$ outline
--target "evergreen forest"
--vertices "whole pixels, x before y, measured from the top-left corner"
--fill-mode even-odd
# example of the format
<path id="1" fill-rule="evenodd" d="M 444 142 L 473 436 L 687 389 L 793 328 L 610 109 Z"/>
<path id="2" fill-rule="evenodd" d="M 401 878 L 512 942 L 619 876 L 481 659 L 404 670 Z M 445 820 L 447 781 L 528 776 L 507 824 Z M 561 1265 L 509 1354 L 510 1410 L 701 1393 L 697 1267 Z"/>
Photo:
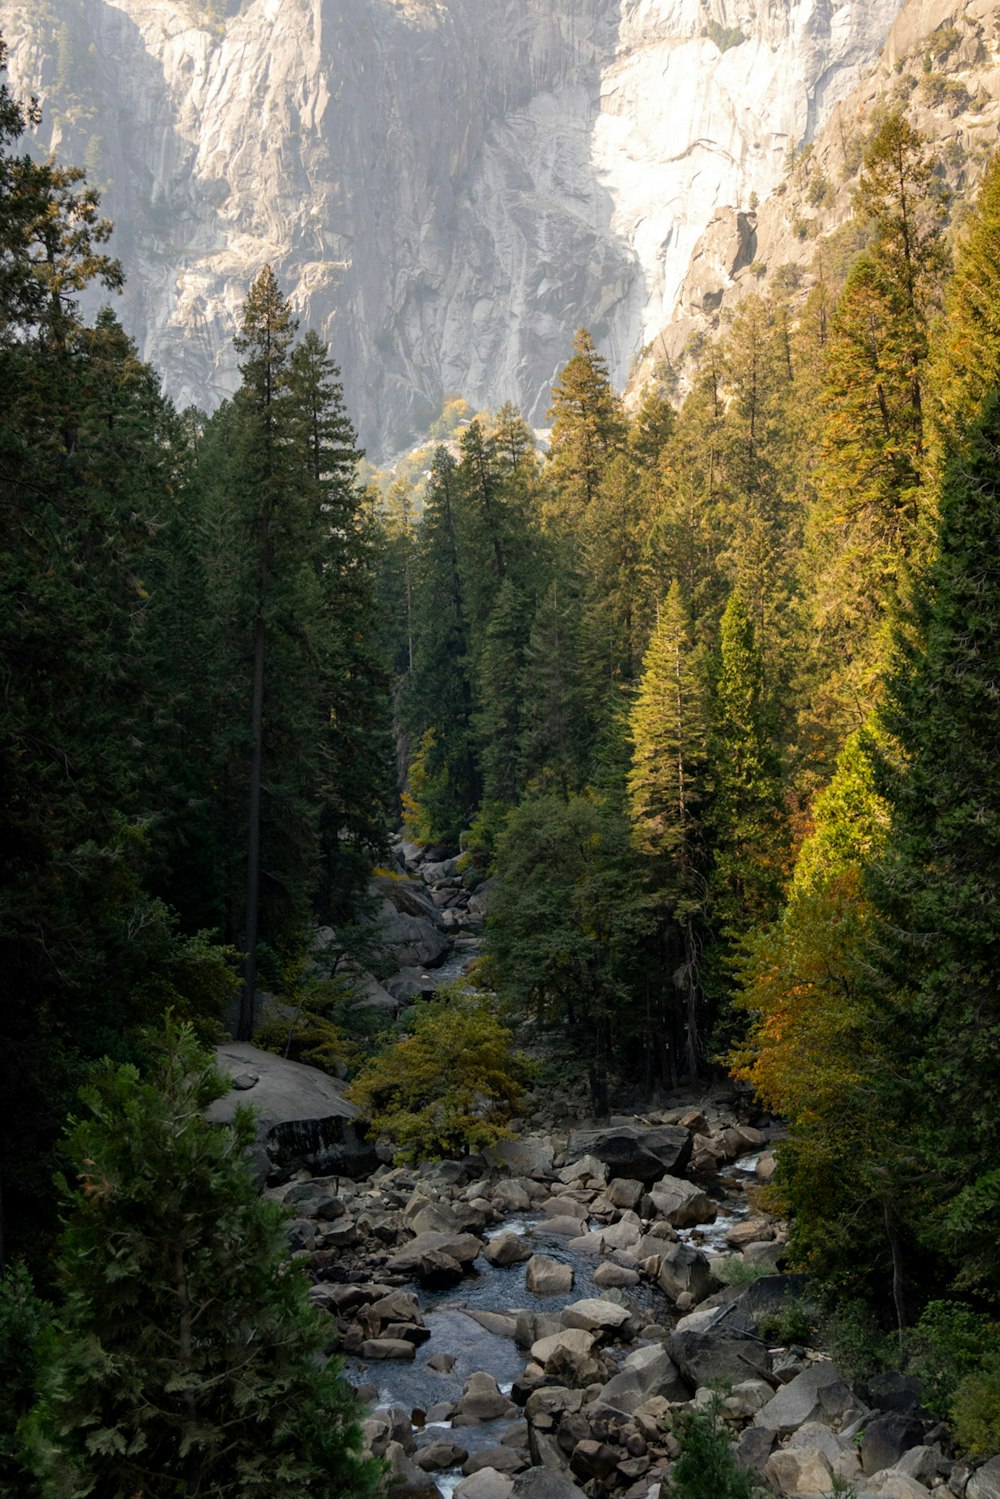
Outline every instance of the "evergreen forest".
<path id="1" fill-rule="evenodd" d="M 308 964 L 316 927 L 329 928 L 349 965 L 371 943 L 368 885 L 401 818 L 406 840 L 455 852 L 491 892 L 485 954 L 473 976 L 492 1017 L 544 1048 L 554 1067 L 586 1076 L 593 1115 L 729 1072 L 789 1127 L 769 1200 L 793 1222 L 790 1258 L 869 1324 L 899 1336 L 942 1304 L 974 1323 L 994 1351 L 982 1377 L 997 1396 L 1000 1167 L 1000 156 L 957 227 L 924 142 L 899 112 L 873 122 L 848 226 L 818 246 L 812 287 L 744 298 L 682 392 L 668 367 L 626 407 L 584 326 L 554 385 L 546 449 L 514 406 L 468 416 L 420 462 L 366 484 L 338 370 L 315 332 L 300 329 L 271 267 L 247 287 L 236 342 L 241 388 L 214 413 L 175 409 L 112 311 L 125 270 L 107 251 L 110 228 L 82 171 L 30 153 L 34 106 L 0 89 L 0 956 L 5 994 L 0 1018 L 0 1333 L 34 1351 L 4 1365 L 6 1410 L 29 1411 L 35 1362 L 48 1363 L 27 1446 L 45 1494 L 133 1493 L 132 1455 L 159 1439 L 133 1413 L 108 1414 L 132 1375 L 125 1354 L 99 1369 L 86 1331 L 113 1306 L 127 1330 L 137 1280 L 157 1276 L 152 1219 L 175 1208 L 154 1172 L 166 1137 L 209 1104 L 218 1085 L 200 1050 L 225 1032 L 271 1045 L 257 1008 L 264 989 L 311 1013 L 314 1035 L 357 1063 L 387 1042 L 351 1015 L 350 983 L 315 985 Z M 275 1466 L 245 1461 L 231 1487 L 211 1487 L 225 1411 L 185 1427 L 165 1493 L 365 1494 L 376 1479 L 357 1457 L 353 1409 L 339 1380 L 316 1373 L 309 1311 L 289 1288 L 274 1313 L 274 1354 L 239 1398 L 275 1422 Z M 228 1144 L 184 1143 L 229 1229 L 233 1270 L 274 1296 L 277 1222 L 250 1201 L 234 1163 L 250 1137 L 238 1130 Z M 127 1186 L 127 1248 L 100 1216 L 112 1188 L 85 1170 L 58 1191 L 52 1179 L 103 1152 Z M 0 1491 L 33 1494 L 22 1446 L 0 1437 Z M 59 1283 L 70 1286 L 56 1352 L 39 1332 Z M 294 1322 L 305 1354 L 291 1372 L 280 1363 Z M 91 1466 L 101 1452 L 121 1473 L 94 1490 Z M 276 1391 L 299 1391 L 284 1427 Z M 188 1363 L 165 1387 L 192 1394 Z M 92 1425 L 107 1447 L 69 1438 Z"/>

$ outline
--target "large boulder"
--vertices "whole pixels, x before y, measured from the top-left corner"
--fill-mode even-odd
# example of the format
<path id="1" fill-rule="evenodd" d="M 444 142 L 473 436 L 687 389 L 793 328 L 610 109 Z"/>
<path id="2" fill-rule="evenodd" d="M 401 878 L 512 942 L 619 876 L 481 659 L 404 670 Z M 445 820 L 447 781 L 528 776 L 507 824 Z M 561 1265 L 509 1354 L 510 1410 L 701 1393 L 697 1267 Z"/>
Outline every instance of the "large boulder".
<path id="1" fill-rule="evenodd" d="M 870 1476 L 884 1469 L 895 1467 L 905 1452 L 923 1442 L 924 1424 L 913 1416 L 891 1412 L 877 1415 L 866 1423 L 861 1439 L 860 1449 L 862 1470 L 865 1475 Z"/>
<path id="2" fill-rule="evenodd" d="M 788 1435 L 810 1420 L 830 1426 L 855 1410 L 857 1403 L 851 1390 L 831 1362 L 821 1361 L 812 1364 L 780 1389 L 769 1403 L 760 1410 L 754 1418 L 755 1424 L 777 1431 L 781 1435 Z"/>
<path id="3" fill-rule="evenodd" d="M 627 1308 L 602 1298 L 586 1298 L 566 1306 L 561 1313 L 563 1325 L 569 1328 L 574 1327 L 602 1336 L 612 1336 L 630 1320 L 630 1314 Z"/>
<path id="4" fill-rule="evenodd" d="M 523 1139 L 519 1140 L 503 1140 L 483 1151 L 487 1163 L 496 1169 L 506 1171 L 513 1175 L 543 1179 L 552 1175 L 554 1150 L 551 1141 L 544 1139 Z"/>
<path id="5" fill-rule="evenodd" d="M 523 1238 L 514 1232 L 506 1231 L 495 1236 L 487 1241 L 483 1253 L 486 1260 L 493 1266 L 504 1267 L 525 1261 L 531 1257 L 532 1251 Z"/>
<path id="6" fill-rule="evenodd" d="M 218 1069 L 235 1081 L 231 1091 L 211 1104 L 205 1115 L 209 1123 L 232 1123 L 237 1107 L 250 1103 L 256 1113 L 256 1164 L 260 1178 L 264 1180 L 274 1167 L 289 1171 L 303 1164 L 316 1174 L 361 1178 L 378 1168 L 378 1159 L 372 1145 L 362 1142 L 357 1109 L 344 1097 L 344 1084 L 318 1069 L 280 1057 L 244 1042 L 227 1041 L 216 1048 L 215 1056 Z"/>
<path id="7" fill-rule="evenodd" d="M 700 1188 L 685 1180 L 668 1175 L 664 1177 L 651 1188 L 648 1194 L 650 1209 L 645 1216 L 664 1220 L 675 1228 L 713 1222 L 717 1215 L 717 1204 Z"/>
<path id="8" fill-rule="evenodd" d="M 535 1254 L 528 1261 L 526 1269 L 526 1289 L 531 1293 L 542 1296 L 550 1296 L 568 1293 L 572 1289 L 574 1278 L 574 1271 L 572 1266 L 545 1255 Z"/>
<path id="9" fill-rule="evenodd" d="M 650 1398 L 658 1396 L 671 1400 L 685 1400 L 689 1393 L 665 1347 L 661 1344 L 651 1344 L 635 1350 L 625 1361 L 621 1369 L 601 1389 L 599 1399 L 601 1403 L 629 1414 L 633 1413 Z"/>
<path id="10" fill-rule="evenodd" d="M 478 1372 L 471 1375 L 465 1383 L 463 1394 L 457 1404 L 453 1425 L 478 1424 L 489 1421 L 517 1416 L 517 1408 L 499 1389 L 494 1376 L 484 1372 Z"/>
<path id="11" fill-rule="evenodd" d="M 385 1456 L 388 1466 L 388 1482 L 394 1499 L 441 1499 L 441 1492 L 428 1474 L 424 1473 L 408 1455 L 400 1443 L 393 1441 L 387 1445 Z"/>
<path id="12" fill-rule="evenodd" d="M 432 968 L 441 964 L 451 948 L 451 939 L 440 930 L 435 920 L 425 916 L 410 916 L 396 910 L 387 903 L 380 921 L 381 936 L 386 946 L 391 949 L 400 967 L 417 966 Z"/>
<path id="13" fill-rule="evenodd" d="M 667 1342 L 667 1351 L 681 1373 L 696 1388 L 718 1381 L 727 1384 L 735 1384 L 748 1379 L 771 1375 L 771 1360 L 767 1348 L 758 1340 L 726 1337 L 713 1331 L 699 1332 L 688 1331 L 674 1333 Z"/>
<path id="14" fill-rule="evenodd" d="M 568 1140 L 567 1155 L 573 1159 L 589 1154 L 605 1164 L 615 1176 L 637 1179 L 647 1184 L 657 1181 L 667 1174 L 680 1175 L 685 1169 L 691 1157 L 691 1136 L 687 1130 L 679 1126 L 637 1126 L 623 1125 L 599 1130 L 573 1132 Z"/>
<path id="15" fill-rule="evenodd" d="M 508 1475 L 502 1474 L 491 1468 L 484 1468 L 465 1478 L 454 1489 L 454 1499 L 508 1499 L 512 1488 L 512 1480 Z"/>
<path id="16" fill-rule="evenodd" d="M 530 1469 L 515 1478 L 510 1495 L 510 1499 L 586 1499 L 584 1493 L 566 1474 L 552 1468 L 539 1467 Z"/>
<path id="17" fill-rule="evenodd" d="M 659 1252 L 660 1262 L 656 1280 L 662 1290 L 675 1301 L 683 1294 L 688 1293 L 695 1303 L 701 1300 L 709 1293 L 712 1283 L 711 1270 L 706 1256 L 688 1245 L 663 1241 Z"/>
<path id="18" fill-rule="evenodd" d="M 437 1232 L 425 1232 L 418 1235 L 407 1244 L 394 1251 L 387 1263 L 391 1272 L 414 1276 L 426 1284 L 444 1284 L 460 1278 L 483 1250 L 483 1242 L 472 1234 Z"/>
<path id="19" fill-rule="evenodd" d="M 992 1458 L 972 1475 L 965 1490 L 966 1499 L 1000 1499 L 1000 1455 Z"/>

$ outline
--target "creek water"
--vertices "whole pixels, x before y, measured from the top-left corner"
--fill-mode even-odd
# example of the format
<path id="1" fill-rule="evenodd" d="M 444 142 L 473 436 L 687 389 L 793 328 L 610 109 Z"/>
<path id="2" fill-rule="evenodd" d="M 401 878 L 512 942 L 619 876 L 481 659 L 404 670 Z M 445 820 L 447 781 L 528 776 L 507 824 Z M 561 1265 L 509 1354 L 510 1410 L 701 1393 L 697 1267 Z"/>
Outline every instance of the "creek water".
<path id="1" fill-rule="evenodd" d="M 417 1348 L 415 1360 L 366 1364 L 356 1359 L 345 1359 L 345 1372 L 353 1382 L 378 1386 L 376 1408 L 397 1405 L 418 1416 L 414 1424 L 422 1425 L 422 1413 L 439 1403 L 457 1404 L 467 1379 L 475 1372 L 491 1373 L 505 1394 L 523 1371 L 527 1356 L 511 1338 L 492 1333 L 475 1321 L 474 1312 L 510 1313 L 519 1309 L 556 1313 L 575 1300 L 606 1295 L 591 1279 L 602 1258 L 571 1249 L 565 1237 L 547 1231 L 545 1218 L 525 1213 L 488 1229 L 488 1239 L 509 1231 L 525 1236 L 533 1252 L 544 1254 L 574 1268 L 572 1291 L 558 1296 L 540 1296 L 527 1290 L 525 1264 L 497 1268 L 485 1263 L 456 1286 L 434 1291 L 414 1285 L 430 1337 Z M 710 1256 L 727 1252 L 725 1235 L 748 1215 L 747 1187 L 753 1179 L 758 1156 L 753 1153 L 724 1168 L 705 1189 L 720 1205 L 715 1222 L 678 1230 L 680 1239 Z M 643 1282 L 624 1291 L 624 1301 L 661 1323 L 671 1326 L 676 1316 L 673 1304 L 658 1287 Z M 514 1417 L 453 1429 L 451 1436 L 472 1454 L 497 1444 Z M 463 1478 L 460 1469 L 431 1474 L 445 1499 Z M 451 1371 L 442 1374 L 427 1367 L 428 1360 L 438 1353 L 450 1355 L 455 1361 Z M 451 1421 L 426 1424 L 428 1439 L 451 1428 Z M 633 1349 L 621 1349 L 622 1358 Z"/>

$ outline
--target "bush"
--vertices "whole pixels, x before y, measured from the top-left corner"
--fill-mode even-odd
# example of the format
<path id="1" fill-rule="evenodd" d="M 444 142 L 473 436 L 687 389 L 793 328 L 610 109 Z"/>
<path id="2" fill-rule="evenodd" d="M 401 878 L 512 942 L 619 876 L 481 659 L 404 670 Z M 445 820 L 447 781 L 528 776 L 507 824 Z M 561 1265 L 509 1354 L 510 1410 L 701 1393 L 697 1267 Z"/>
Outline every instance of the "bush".
<path id="1" fill-rule="evenodd" d="M 738 1254 L 734 1254 L 715 1264 L 712 1271 L 723 1286 L 734 1287 L 746 1287 L 772 1272 L 767 1266 L 755 1263 Z"/>
<path id="2" fill-rule="evenodd" d="M 868 1308 L 861 1302 L 849 1302 L 823 1319 L 822 1338 L 837 1368 L 850 1383 L 898 1366 L 898 1343 L 895 1335 L 887 1332 L 874 1321 Z"/>
<path id="3" fill-rule="evenodd" d="M 960 1385 L 979 1374 L 982 1369 L 1000 1361 L 1000 1327 L 962 1303 L 936 1300 L 927 1306 L 915 1327 L 907 1333 L 908 1366 L 910 1371 L 920 1379 L 922 1399 L 932 1413 L 942 1418 L 948 1417 Z"/>
<path id="4" fill-rule="evenodd" d="M 510 1134 L 506 1125 L 520 1100 L 529 1065 L 526 1058 L 512 1050 L 510 1032 L 501 1026 L 484 999 L 453 987 L 439 991 L 439 998 L 412 1010 L 412 1031 L 367 1063 L 350 1088 L 350 1097 L 370 1120 L 374 1131 L 388 1135 L 399 1146 L 398 1159 L 448 1157 L 465 1150 L 481 1150 Z"/>
<path id="5" fill-rule="evenodd" d="M 816 1309 L 795 1298 L 788 1298 L 781 1310 L 758 1318 L 758 1332 L 765 1341 L 786 1347 L 792 1344 L 809 1346 L 816 1337 L 819 1318 Z"/>
<path id="6" fill-rule="evenodd" d="M 1000 1357 L 994 1357 L 988 1366 L 962 1380 L 957 1389 L 950 1410 L 950 1416 L 955 1442 L 961 1452 L 977 1456 L 988 1456 L 1000 1451 Z"/>
<path id="7" fill-rule="evenodd" d="M 38 1492 L 31 1475 L 23 1463 L 17 1428 L 34 1403 L 34 1387 L 42 1347 L 51 1318 L 51 1307 L 36 1294 L 29 1272 L 22 1264 L 15 1264 L 0 1280 L 0 1436 L 0 1493 L 25 1499 Z"/>
<path id="8" fill-rule="evenodd" d="M 669 1492 L 673 1499 L 758 1499 L 771 1493 L 753 1474 L 740 1468 L 733 1453 L 728 1429 L 720 1418 L 721 1400 L 717 1399 L 708 1408 L 685 1412 L 678 1421 L 677 1432 L 682 1451 L 671 1472 Z"/>

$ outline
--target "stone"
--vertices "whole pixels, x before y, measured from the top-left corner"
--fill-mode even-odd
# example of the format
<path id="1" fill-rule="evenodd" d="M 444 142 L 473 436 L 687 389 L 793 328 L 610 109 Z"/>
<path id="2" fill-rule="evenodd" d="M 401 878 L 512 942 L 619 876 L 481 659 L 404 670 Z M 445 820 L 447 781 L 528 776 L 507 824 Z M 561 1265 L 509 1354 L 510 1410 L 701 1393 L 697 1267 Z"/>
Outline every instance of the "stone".
<path id="1" fill-rule="evenodd" d="M 571 1290 L 574 1279 L 573 1267 L 548 1256 L 536 1254 L 529 1258 L 526 1269 L 526 1287 L 528 1291 L 541 1296 L 551 1296 L 565 1294 Z"/>
<path id="2" fill-rule="evenodd" d="M 927 1499 L 931 1491 L 922 1484 L 895 1469 L 889 1469 L 875 1475 L 867 1480 L 864 1488 L 858 1491 L 858 1499 Z M 966 1499 L 985 1499 L 982 1495 L 976 1496 L 971 1488 L 966 1487 Z"/>
<path id="3" fill-rule="evenodd" d="M 978 1469 L 969 1480 L 965 1491 L 966 1499 L 1000 1499 L 1000 1456 L 995 1456 Z"/>
<path id="4" fill-rule="evenodd" d="M 602 1403 L 616 1408 L 631 1415 L 654 1396 L 662 1396 L 669 1400 L 685 1400 L 689 1391 L 663 1344 L 653 1344 L 636 1350 L 627 1357 L 621 1369 L 601 1389 L 599 1398 Z"/>
<path id="5" fill-rule="evenodd" d="M 561 1313 L 563 1325 L 568 1328 L 579 1328 L 598 1335 L 609 1335 L 621 1329 L 630 1319 L 629 1310 L 613 1302 L 597 1298 L 587 1298 L 566 1306 Z"/>
<path id="6" fill-rule="evenodd" d="M 424 1471 L 433 1471 L 451 1468 L 460 1465 L 465 1462 L 469 1455 L 467 1450 L 448 1438 L 437 1438 L 426 1446 L 418 1449 L 414 1457 L 414 1463 Z"/>
<path id="7" fill-rule="evenodd" d="M 440 1499 L 440 1491 L 428 1474 L 424 1473 L 408 1455 L 399 1441 L 390 1441 L 384 1454 L 389 1466 L 389 1478 L 393 1499 Z"/>
<path id="8" fill-rule="evenodd" d="M 531 1346 L 531 1357 L 544 1367 L 557 1353 L 566 1349 L 575 1354 L 588 1355 L 594 1343 L 594 1335 L 579 1328 L 565 1328 L 554 1334 L 539 1339 Z"/>
<path id="9" fill-rule="evenodd" d="M 491 1469 L 502 1474 L 513 1475 L 525 1470 L 529 1466 L 527 1454 L 519 1451 L 512 1447 L 499 1444 L 478 1451 L 467 1457 L 462 1464 L 463 1474 L 470 1475 L 482 1469 Z"/>
<path id="10" fill-rule="evenodd" d="M 544 1178 L 552 1176 L 554 1151 L 551 1141 L 535 1139 L 503 1140 L 490 1147 L 483 1153 L 487 1163 L 497 1169 L 503 1169 L 513 1175 Z"/>
<path id="11" fill-rule="evenodd" d="M 606 1479 L 618 1466 L 619 1454 L 616 1448 L 592 1439 L 584 1439 L 577 1443 L 570 1458 L 570 1470 L 585 1482 L 591 1479 Z"/>
<path id="12" fill-rule="evenodd" d="M 624 1211 L 617 1222 L 601 1230 L 600 1237 L 603 1251 L 632 1249 L 642 1238 L 642 1224 L 637 1214 L 631 1211 Z"/>
<path id="13" fill-rule="evenodd" d="M 691 1156 L 691 1137 L 687 1130 L 676 1126 L 621 1126 L 604 1130 L 576 1131 L 570 1136 L 566 1151 L 571 1157 L 587 1154 L 592 1155 L 609 1167 L 614 1175 L 634 1178 L 650 1184 L 668 1173 L 680 1174 L 685 1168 Z"/>
<path id="14" fill-rule="evenodd" d="M 413 1360 L 416 1351 L 414 1343 L 406 1339 L 398 1338 L 378 1338 L 365 1340 L 360 1347 L 360 1356 L 364 1359 L 370 1361 L 395 1360 Z"/>
<path id="15" fill-rule="evenodd" d="M 922 1404 L 920 1380 L 916 1377 L 892 1371 L 871 1377 L 866 1384 L 869 1402 L 874 1408 L 884 1412 L 896 1412 L 915 1416 L 925 1414 Z"/>
<path id="16" fill-rule="evenodd" d="M 640 1276 L 636 1269 L 610 1261 L 605 1261 L 596 1267 L 591 1278 L 595 1286 L 602 1289 L 630 1287 L 639 1284 Z"/>
<path id="17" fill-rule="evenodd" d="M 724 1336 L 713 1329 L 706 1332 L 687 1331 L 675 1333 L 668 1339 L 667 1350 L 682 1375 L 696 1388 L 719 1382 L 730 1384 L 740 1383 L 751 1377 L 770 1374 L 771 1362 L 768 1350 L 759 1340 Z"/>
<path id="18" fill-rule="evenodd" d="M 587 1499 L 582 1490 L 566 1474 L 547 1467 L 530 1469 L 514 1478 L 510 1499 Z"/>
<path id="19" fill-rule="evenodd" d="M 571 1238 L 581 1235 L 586 1227 L 585 1220 L 568 1216 L 554 1216 L 544 1219 L 544 1233 Z"/>
<path id="20" fill-rule="evenodd" d="M 442 1261 L 442 1257 L 458 1267 L 458 1275 L 477 1258 L 483 1248 L 482 1240 L 473 1235 L 457 1233 L 427 1232 L 418 1235 L 410 1242 L 394 1252 L 387 1262 L 390 1271 L 414 1276 L 421 1279 L 448 1272 L 448 1267 Z"/>
<path id="21" fill-rule="evenodd" d="M 608 1168 L 604 1162 L 589 1154 L 577 1159 L 573 1160 L 559 1170 L 556 1174 L 559 1181 L 565 1184 L 594 1180 L 604 1184 L 608 1181 Z"/>
<path id="22" fill-rule="evenodd" d="M 520 1235 L 507 1231 L 487 1240 L 483 1252 L 483 1257 L 494 1267 L 504 1267 L 530 1260 L 532 1253 L 530 1247 Z"/>
<path id="23" fill-rule="evenodd" d="M 898 1471 L 928 1486 L 937 1474 L 939 1464 L 942 1460 L 941 1448 L 919 1444 L 902 1454 L 895 1466 Z M 1000 1483 L 995 1492 L 989 1499 L 1000 1499 Z"/>
<path id="24" fill-rule="evenodd" d="M 726 1242 L 731 1248 L 740 1249 L 754 1242 L 764 1242 L 773 1240 L 775 1236 L 774 1222 L 770 1219 L 763 1217 L 754 1217 L 736 1225 L 726 1233 Z"/>
<path id="25" fill-rule="evenodd" d="M 808 1421 L 817 1421 L 827 1425 L 840 1420 L 857 1405 L 852 1391 L 831 1363 L 823 1361 L 811 1364 L 777 1392 L 770 1402 L 758 1412 L 754 1419 L 755 1424 L 772 1429 L 787 1436 Z"/>
<path id="26" fill-rule="evenodd" d="M 517 1329 L 517 1313 L 497 1313 L 470 1308 L 466 1308 L 464 1314 L 488 1331 L 499 1337 L 515 1338 Z"/>
<path id="27" fill-rule="evenodd" d="M 456 1413 L 467 1421 L 478 1423 L 516 1415 L 516 1407 L 500 1391 L 494 1376 L 484 1372 L 477 1372 L 470 1376 L 464 1386 L 463 1394 L 456 1406 Z"/>
<path id="28" fill-rule="evenodd" d="M 614 1177 L 605 1187 L 603 1195 L 608 1202 L 614 1207 L 628 1209 L 634 1209 L 642 1196 L 643 1184 L 638 1179 L 632 1178 Z"/>
<path id="29" fill-rule="evenodd" d="M 373 1146 L 363 1141 L 355 1124 L 359 1112 L 344 1096 L 345 1085 L 325 1072 L 266 1052 L 247 1043 L 225 1042 L 215 1049 L 216 1064 L 223 1075 L 233 1076 L 252 1068 L 259 1076 L 253 1090 L 258 1171 L 261 1180 L 276 1166 L 287 1170 L 302 1164 L 317 1173 L 361 1177 L 375 1170 L 379 1163 Z M 230 1124 L 242 1102 L 237 1089 L 210 1104 L 205 1116 L 208 1122 Z"/>
<path id="30" fill-rule="evenodd" d="M 497 1183 L 490 1191 L 491 1200 L 501 1212 L 513 1214 L 529 1211 L 531 1207 L 531 1199 L 522 1184 L 514 1179 L 504 1179 Z"/>
<path id="31" fill-rule="evenodd" d="M 419 1322 L 421 1317 L 418 1299 L 414 1293 L 399 1288 L 372 1302 L 369 1307 L 370 1314 L 384 1323 L 391 1321 Z"/>
<path id="32" fill-rule="evenodd" d="M 764 1465 L 763 1474 L 775 1492 L 780 1495 L 824 1495 L 831 1492 L 833 1485 L 832 1469 L 825 1455 L 814 1447 L 789 1447 L 771 1453 Z"/>
<path id="33" fill-rule="evenodd" d="M 556 1313 L 543 1313 L 521 1310 L 516 1313 L 515 1326 L 515 1342 L 519 1348 L 530 1349 L 531 1345 L 542 1337 L 549 1336 L 562 1330 L 561 1317 Z"/>
<path id="34" fill-rule="evenodd" d="M 412 1232 L 418 1236 L 425 1233 L 438 1233 L 453 1234 L 461 1231 L 455 1212 L 448 1204 L 425 1202 L 405 1220 Z"/>
<path id="35" fill-rule="evenodd" d="M 455 1366 L 456 1360 L 454 1356 L 445 1352 L 438 1352 L 426 1361 L 426 1366 L 435 1372 L 445 1374 L 450 1373 Z"/>
<path id="36" fill-rule="evenodd" d="M 749 1425 L 742 1432 L 736 1447 L 736 1459 L 740 1466 L 747 1470 L 763 1474 L 764 1467 L 777 1439 L 777 1433 L 771 1429 Z"/>
<path id="37" fill-rule="evenodd" d="M 860 1450 L 862 1471 L 868 1477 L 884 1469 L 893 1468 L 906 1451 L 922 1443 L 924 1434 L 924 1424 L 912 1416 L 894 1412 L 877 1415 L 866 1421 L 861 1438 Z"/>
<path id="38" fill-rule="evenodd" d="M 490 1468 L 482 1468 L 473 1475 L 463 1479 L 454 1489 L 455 1499 L 508 1499 L 512 1489 L 512 1481 L 510 1477 Z"/>
<path id="39" fill-rule="evenodd" d="M 651 1188 L 648 1195 L 653 1209 L 647 1216 L 661 1218 L 675 1228 L 713 1222 L 717 1215 L 717 1204 L 700 1188 L 691 1183 L 672 1176 L 665 1176 Z"/>
<path id="40" fill-rule="evenodd" d="M 689 1292 L 699 1302 L 711 1289 L 711 1271 L 705 1255 L 687 1245 L 663 1242 L 660 1263 L 656 1278 L 661 1289 L 674 1300 L 684 1292 Z"/>

